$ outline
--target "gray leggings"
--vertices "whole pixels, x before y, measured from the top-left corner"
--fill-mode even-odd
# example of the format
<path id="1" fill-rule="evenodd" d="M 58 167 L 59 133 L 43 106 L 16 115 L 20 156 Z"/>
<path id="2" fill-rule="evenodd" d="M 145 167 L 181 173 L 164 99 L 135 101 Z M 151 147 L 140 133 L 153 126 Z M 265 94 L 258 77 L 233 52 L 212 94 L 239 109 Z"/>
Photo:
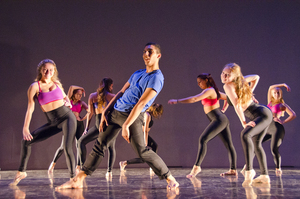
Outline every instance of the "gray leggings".
<path id="1" fill-rule="evenodd" d="M 88 132 L 79 139 L 77 143 L 77 148 L 78 160 L 80 161 L 77 161 L 80 166 L 82 167 L 86 159 L 86 144 L 93 141 L 97 139 L 99 135 L 99 126 L 102 114 L 97 114 L 95 120 L 95 126 L 88 130 Z M 111 172 L 112 169 L 115 161 L 116 156 L 115 143 L 116 139 L 113 139 L 108 145 L 107 147 L 109 152 L 108 163 L 108 167 L 107 171 L 110 172 Z"/>
<path id="2" fill-rule="evenodd" d="M 270 145 L 271 150 L 276 167 L 278 170 L 281 166 L 281 157 L 279 152 L 279 148 L 281 145 L 285 135 L 285 130 L 283 125 L 273 120 L 268 128 L 267 132 L 262 142 L 264 143 L 265 142 L 269 140 L 271 140 Z"/>
<path id="3" fill-rule="evenodd" d="M 83 165 L 82 169 L 87 175 L 91 175 L 98 167 L 104 157 L 104 153 L 111 141 L 116 138 L 120 131 L 123 124 L 127 118 L 130 113 L 122 112 L 115 110 L 114 109 L 110 115 L 109 113 L 108 120 L 109 124 L 104 132 L 100 133 L 96 142 L 91 152 Z M 145 146 L 143 129 L 142 129 L 144 113 L 140 113 L 138 117 L 132 124 L 129 128 L 130 134 L 130 143 L 133 148 L 136 152 L 139 157 L 150 166 L 155 173 L 161 179 L 165 179 L 171 174 L 168 168 L 161 158 L 154 152 L 150 149 Z"/>
<path id="4" fill-rule="evenodd" d="M 230 164 L 230 168 L 233 170 L 236 170 L 236 151 L 233 144 L 230 131 L 228 118 L 227 118 L 225 114 L 223 114 L 219 108 L 213 110 L 206 114 L 208 118 L 210 121 L 210 123 L 206 128 L 201 135 L 199 139 L 199 143 L 198 152 L 197 158 L 195 164 L 196 166 L 200 166 L 206 154 L 207 148 L 207 143 L 211 140 L 217 136 L 219 136 L 227 150 Z"/>
<path id="5" fill-rule="evenodd" d="M 259 163 L 261 175 L 268 175 L 268 172 L 265 152 L 262 146 L 262 141 L 266 134 L 268 127 L 272 121 L 273 116 L 271 110 L 265 106 L 257 104 L 253 102 L 249 106 L 244 112 L 245 116 L 256 124 L 255 127 L 247 126 L 241 133 L 241 139 L 245 157 L 246 165 L 246 170 L 250 170 L 253 169 L 253 160 L 255 155 L 256 155 Z"/>
<path id="6" fill-rule="evenodd" d="M 31 152 L 31 145 L 45 140 L 54 135 L 62 131 L 63 133 L 63 145 L 66 158 L 66 162 L 70 173 L 71 178 L 75 176 L 74 168 L 75 164 L 75 160 L 73 152 L 73 142 L 75 137 L 76 127 L 76 121 L 77 121 L 75 116 L 72 112 L 69 107 L 62 106 L 56 109 L 45 113 L 46 117 L 47 117 L 48 123 L 37 129 L 31 133 L 33 139 L 30 141 L 22 140 L 21 149 L 21 160 L 20 164 L 19 171 L 23 172 L 26 171 L 27 165 Z"/>
<path id="7" fill-rule="evenodd" d="M 76 144 L 78 140 L 81 136 L 84 131 L 84 125 L 83 121 L 78 121 L 77 119 L 77 126 L 75 136 L 76 140 Z M 64 139 L 62 136 L 62 141 L 60 147 L 57 149 L 53 159 L 53 162 L 56 163 L 59 158 L 60 158 L 64 151 L 63 142 L 64 144 Z M 78 158 L 77 163 L 79 166 L 79 160 Z"/>

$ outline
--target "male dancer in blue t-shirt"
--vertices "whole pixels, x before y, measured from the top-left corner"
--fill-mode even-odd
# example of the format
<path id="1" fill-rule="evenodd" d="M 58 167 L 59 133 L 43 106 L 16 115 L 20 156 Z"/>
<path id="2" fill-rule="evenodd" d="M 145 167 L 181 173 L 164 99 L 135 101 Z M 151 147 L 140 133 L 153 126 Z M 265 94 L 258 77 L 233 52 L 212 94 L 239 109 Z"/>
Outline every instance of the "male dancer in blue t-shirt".
<path id="1" fill-rule="evenodd" d="M 144 112 L 149 108 L 163 87 L 164 82 L 164 78 L 159 66 L 159 61 L 161 57 L 161 50 L 159 45 L 155 43 L 146 43 L 143 53 L 143 58 L 147 69 L 142 69 L 135 72 L 129 79 L 118 93 L 114 97 L 103 111 L 99 129 L 100 133 L 96 142 L 92 150 L 80 171 L 74 178 L 58 187 L 55 189 L 76 188 L 83 188 L 83 181 L 87 176 L 92 174 L 98 167 L 104 156 L 105 151 L 109 142 L 115 138 L 122 128 L 122 136 L 127 142 L 131 144 L 141 159 L 148 164 L 160 179 L 166 179 L 168 184 L 167 188 L 172 189 L 176 188 L 180 185 L 171 174 L 168 168 L 161 158 L 154 152 L 145 146 L 143 128 L 142 128 Z"/>

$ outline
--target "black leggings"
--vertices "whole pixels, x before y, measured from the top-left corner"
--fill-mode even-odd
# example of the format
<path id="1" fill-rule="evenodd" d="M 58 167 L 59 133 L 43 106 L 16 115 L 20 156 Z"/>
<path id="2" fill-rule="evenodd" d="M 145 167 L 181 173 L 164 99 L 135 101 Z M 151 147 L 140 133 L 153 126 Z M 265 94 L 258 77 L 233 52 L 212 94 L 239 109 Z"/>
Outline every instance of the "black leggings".
<path id="1" fill-rule="evenodd" d="M 231 169 L 236 170 L 236 152 L 232 141 L 231 134 L 229 126 L 229 121 L 225 114 L 223 114 L 219 108 L 213 110 L 206 114 L 208 118 L 210 121 L 210 123 L 203 132 L 199 138 L 199 142 L 198 153 L 197 158 L 195 164 L 196 166 L 200 166 L 206 154 L 207 150 L 207 143 L 218 135 L 227 149 Z"/>
<path id="2" fill-rule="evenodd" d="M 148 135 L 148 141 L 147 146 L 151 147 L 152 150 L 156 153 L 157 153 L 157 148 L 158 146 L 156 142 Z M 129 164 L 135 164 L 144 163 L 144 161 L 140 158 L 134 158 L 126 161 L 128 165 Z"/>
<path id="3" fill-rule="evenodd" d="M 77 119 L 77 127 L 75 135 L 76 141 L 76 143 L 81 136 L 84 130 L 84 125 L 83 121 L 78 121 Z M 64 139 L 62 136 L 62 141 L 60 146 L 56 151 L 55 155 L 54 156 L 53 162 L 56 163 L 59 158 L 60 158 L 64 151 L 63 142 L 64 144 Z M 77 159 L 77 163 L 79 166 L 79 159 Z"/>
<path id="4" fill-rule="evenodd" d="M 272 121 L 273 116 L 271 110 L 265 106 L 257 104 L 253 102 L 249 106 L 244 112 L 245 116 L 256 124 L 255 127 L 247 126 L 241 133 L 241 139 L 245 157 L 246 165 L 246 170 L 250 170 L 253 169 L 253 159 L 256 154 L 260 167 L 261 175 L 268 175 L 268 172 L 265 152 L 262 146 L 262 141 L 266 134 L 268 127 Z"/>
<path id="5" fill-rule="evenodd" d="M 123 124 L 127 118 L 130 113 L 122 112 L 115 110 L 113 110 L 111 114 L 108 115 L 108 122 L 109 124 L 104 132 L 100 133 L 98 138 L 91 152 L 83 165 L 82 169 L 87 175 L 91 175 L 93 171 L 95 171 L 101 162 L 104 156 L 104 153 L 111 141 L 116 138 L 120 131 Z M 171 174 L 168 168 L 161 158 L 153 151 L 145 146 L 144 139 L 144 135 L 142 125 L 143 125 L 144 113 L 142 112 L 129 128 L 130 134 L 130 143 L 133 148 L 141 159 L 149 165 L 155 173 L 161 179 L 165 179 Z"/>
<path id="6" fill-rule="evenodd" d="M 95 126 L 88 130 L 88 132 L 79 139 L 77 143 L 78 165 L 80 165 L 81 168 L 86 159 L 86 144 L 87 144 L 92 141 L 97 139 L 99 135 L 99 126 L 102 114 L 97 114 L 95 118 Z M 110 172 L 111 172 L 113 166 L 115 161 L 116 156 L 115 143 L 116 139 L 113 139 L 108 145 L 109 156 L 108 159 L 108 167 L 107 171 Z"/>
<path id="7" fill-rule="evenodd" d="M 50 137 L 62 131 L 64 136 L 63 137 L 63 142 L 64 150 L 66 158 L 66 161 L 70 174 L 71 179 L 75 175 L 74 168 L 75 164 L 75 160 L 72 147 L 75 136 L 76 126 L 76 117 L 69 108 L 65 106 L 62 106 L 56 109 L 45 113 L 46 117 L 47 117 L 48 123 L 37 129 L 31 133 L 33 139 L 30 141 L 22 140 L 21 149 L 21 160 L 20 164 L 19 171 L 23 172 L 26 171 L 27 165 L 31 152 L 31 145 L 45 140 Z"/>
<path id="8" fill-rule="evenodd" d="M 269 140 L 271 140 L 270 146 L 274 161 L 277 169 L 280 169 L 281 165 L 281 157 L 279 152 L 279 148 L 281 145 L 285 135 L 285 130 L 283 125 L 273 120 L 268 128 L 267 132 L 262 142 L 264 143 L 265 142 Z"/>

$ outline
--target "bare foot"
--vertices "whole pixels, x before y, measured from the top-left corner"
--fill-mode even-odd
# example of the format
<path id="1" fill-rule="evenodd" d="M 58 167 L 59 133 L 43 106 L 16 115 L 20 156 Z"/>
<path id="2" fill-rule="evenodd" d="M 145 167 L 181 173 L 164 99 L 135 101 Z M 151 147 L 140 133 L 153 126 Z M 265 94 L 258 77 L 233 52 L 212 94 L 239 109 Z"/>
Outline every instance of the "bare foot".
<path id="1" fill-rule="evenodd" d="M 127 164 L 127 161 L 120 161 L 119 163 L 120 167 L 120 171 L 124 171 Z"/>
<path id="2" fill-rule="evenodd" d="M 229 175 L 237 176 L 238 174 L 236 170 L 234 170 L 230 169 L 230 170 L 224 173 L 221 173 L 220 176 L 224 176 Z"/>
<path id="3" fill-rule="evenodd" d="M 189 174 L 185 177 L 190 178 L 192 178 L 196 176 L 200 171 L 201 173 L 201 167 L 199 166 L 194 165 L 190 173 L 191 174 Z"/>
<path id="4" fill-rule="evenodd" d="M 77 175 L 80 171 L 81 170 L 80 165 L 77 165 L 76 168 L 75 174 Z"/>
<path id="5" fill-rule="evenodd" d="M 112 181 L 112 172 L 107 172 L 105 176 L 107 181 Z"/>
<path id="6" fill-rule="evenodd" d="M 243 184 L 242 182 L 242 185 L 243 187 L 247 187 L 251 186 L 251 185 L 253 181 L 253 179 L 256 173 L 254 170 L 254 169 L 246 171 L 245 172 L 244 178 L 245 177 Z"/>
<path id="7" fill-rule="evenodd" d="M 48 169 L 48 173 L 53 173 L 55 165 L 57 164 L 53 162 L 52 161 Z"/>
<path id="8" fill-rule="evenodd" d="M 175 199 L 178 194 L 179 196 L 179 188 L 178 187 L 174 189 L 168 189 L 167 192 L 167 199 Z"/>
<path id="9" fill-rule="evenodd" d="M 199 179 L 195 178 L 188 178 L 190 179 L 192 184 L 193 184 L 194 188 L 200 188 L 202 185 L 202 183 Z"/>
<path id="10" fill-rule="evenodd" d="M 281 169 L 277 169 L 277 167 L 275 171 L 276 175 L 277 176 L 281 176 L 282 174 L 282 170 Z"/>
<path id="11" fill-rule="evenodd" d="M 84 199 L 83 194 L 83 190 L 81 189 L 61 189 L 56 191 L 58 191 L 58 192 L 64 196 L 66 196 L 73 199 Z"/>
<path id="12" fill-rule="evenodd" d="M 171 174 L 170 176 L 168 176 L 166 180 L 168 184 L 167 187 L 167 189 L 175 189 L 179 187 L 179 184 L 176 180 Z"/>
<path id="13" fill-rule="evenodd" d="M 125 174 L 125 171 L 121 171 L 120 173 L 120 177 L 119 180 L 120 184 L 127 184 L 127 178 Z"/>
<path id="14" fill-rule="evenodd" d="M 54 178 L 53 177 L 53 173 L 49 173 L 48 171 L 48 176 L 50 183 L 50 187 L 53 188 Z"/>
<path id="15" fill-rule="evenodd" d="M 153 170 L 152 169 L 151 167 L 150 170 L 150 177 L 153 177 L 155 174 Z"/>
<path id="16" fill-rule="evenodd" d="M 260 175 L 260 176 L 254 179 L 253 182 L 254 183 L 264 183 L 262 184 L 266 183 L 270 183 L 270 180 L 269 175 Z"/>
<path id="17" fill-rule="evenodd" d="M 244 165 L 243 169 L 239 172 L 242 173 L 244 176 L 245 173 L 246 165 Z"/>
<path id="18" fill-rule="evenodd" d="M 11 184 L 10 182 L 10 186 L 14 186 L 18 184 L 20 181 L 26 177 L 27 177 L 27 173 L 26 172 L 22 172 L 18 171 L 14 180 Z"/>
<path id="19" fill-rule="evenodd" d="M 81 171 L 72 179 L 71 179 L 67 182 L 55 188 L 55 190 L 66 189 L 80 189 L 84 187 L 83 185 L 84 179 L 85 179 L 87 175 L 83 172 L 85 171 Z"/>

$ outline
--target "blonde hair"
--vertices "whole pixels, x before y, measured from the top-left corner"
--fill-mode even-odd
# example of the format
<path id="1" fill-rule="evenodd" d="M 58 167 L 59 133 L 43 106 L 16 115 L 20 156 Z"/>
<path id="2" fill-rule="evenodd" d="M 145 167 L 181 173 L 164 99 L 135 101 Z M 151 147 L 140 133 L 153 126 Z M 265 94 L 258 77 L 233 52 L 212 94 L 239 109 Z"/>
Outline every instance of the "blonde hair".
<path id="1" fill-rule="evenodd" d="M 274 99 L 272 95 L 271 96 L 271 100 L 272 104 L 284 103 L 282 92 L 282 89 L 278 87 L 276 87 L 271 90 L 278 90 L 279 92 L 280 98 L 277 100 Z"/>
<path id="2" fill-rule="evenodd" d="M 58 73 L 56 65 L 54 61 L 50 59 L 46 59 L 42 60 L 38 65 L 37 70 L 37 78 L 36 76 L 35 81 L 40 81 L 42 77 L 42 71 L 46 64 L 47 63 L 51 63 L 54 67 L 54 73 L 51 79 L 53 82 L 57 83 L 62 86 L 62 85 L 58 77 Z"/>
<path id="3" fill-rule="evenodd" d="M 245 81 L 239 65 L 235 63 L 228 63 L 230 64 L 226 64 L 224 68 L 229 68 L 231 72 L 235 77 L 236 78 L 232 81 L 235 85 L 235 91 L 238 97 L 237 103 L 242 106 L 248 103 L 252 98 L 253 94 L 248 83 L 248 82 Z"/>
<path id="4" fill-rule="evenodd" d="M 163 113 L 163 108 L 162 104 L 153 103 L 147 110 L 148 113 L 152 116 L 157 119 L 160 118 Z"/>

